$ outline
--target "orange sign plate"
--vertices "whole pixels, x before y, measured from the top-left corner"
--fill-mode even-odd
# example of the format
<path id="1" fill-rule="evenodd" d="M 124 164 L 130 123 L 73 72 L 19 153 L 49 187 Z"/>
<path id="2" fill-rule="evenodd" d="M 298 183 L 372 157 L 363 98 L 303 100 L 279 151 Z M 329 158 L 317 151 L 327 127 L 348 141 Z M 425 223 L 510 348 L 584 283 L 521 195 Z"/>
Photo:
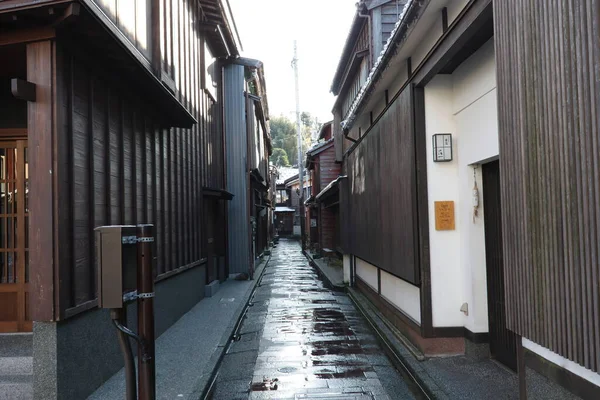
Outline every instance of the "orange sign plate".
<path id="1" fill-rule="evenodd" d="M 436 230 L 440 231 L 443 230 L 455 230 L 455 220 L 454 201 L 434 201 L 435 209 L 435 220 Z"/>

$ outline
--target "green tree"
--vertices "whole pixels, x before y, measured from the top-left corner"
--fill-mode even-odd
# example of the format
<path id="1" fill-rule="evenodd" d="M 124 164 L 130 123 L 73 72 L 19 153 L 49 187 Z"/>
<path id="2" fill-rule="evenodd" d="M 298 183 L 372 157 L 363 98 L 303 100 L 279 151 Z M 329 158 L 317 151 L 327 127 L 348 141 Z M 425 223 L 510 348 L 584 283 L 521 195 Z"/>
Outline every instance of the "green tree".
<path id="1" fill-rule="evenodd" d="M 270 120 L 270 129 L 273 146 L 275 148 L 279 148 L 285 151 L 290 165 L 297 165 L 297 155 L 298 149 L 297 144 L 296 123 L 284 116 L 278 116 L 280 117 L 275 117 Z M 305 153 L 310 147 L 312 143 L 311 136 L 312 126 L 314 126 L 314 121 L 308 112 L 301 115 L 302 129 L 302 134 L 303 152 Z M 270 158 L 274 163 L 274 157 Z"/>
<path id="2" fill-rule="evenodd" d="M 288 156 L 285 150 L 281 148 L 274 148 L 273 150 L 273 154 L 271 155 L 270 160 L 275 166 L 280 167 L 286 167 L 290 166 L 290 162 L 289 161 Z"/>

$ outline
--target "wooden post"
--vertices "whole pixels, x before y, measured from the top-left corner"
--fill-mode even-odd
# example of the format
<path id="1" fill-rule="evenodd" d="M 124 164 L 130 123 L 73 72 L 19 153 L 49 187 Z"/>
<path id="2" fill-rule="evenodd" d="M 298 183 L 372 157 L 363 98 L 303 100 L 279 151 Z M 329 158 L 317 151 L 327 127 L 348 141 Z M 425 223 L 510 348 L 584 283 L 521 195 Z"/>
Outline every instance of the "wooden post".
<path id="1" fill-rule="evenodd" d="M 156 396 L 155 389 L 155 341 L 154 318 L 154 283 L 153 270 L 152 266 L 153 262 L 152 251 L 154 239 L 154 225 L 137 225 L 138 251 L 138 327 L 141 344 L 138 345 L 138 383 L 140 400 L 154 400 Z"/>
<path id="2" fill-rule="evenodd" d="M 30 192 L 29 196 L 30 228 L 30 260 L 31 292 L 30 305 L 32 321 L 51 321 L 55 319 L 54 256 L 54 228 L 53 180 L 54 96 L 54 72 L 53 42 L 48 40 L 27 44 L 27 81 L 35 85 L 36 91 L 36 102 L 29 102 L 27 119 L 29 144 Z"/>

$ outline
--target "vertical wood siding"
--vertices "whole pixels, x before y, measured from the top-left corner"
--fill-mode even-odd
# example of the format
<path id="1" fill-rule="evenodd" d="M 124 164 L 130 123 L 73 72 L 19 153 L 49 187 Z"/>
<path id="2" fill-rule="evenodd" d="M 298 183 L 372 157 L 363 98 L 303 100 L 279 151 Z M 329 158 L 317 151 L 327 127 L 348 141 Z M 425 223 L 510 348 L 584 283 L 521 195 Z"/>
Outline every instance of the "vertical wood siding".
<path id="1" fill-rule="evenodd" d="M 331 147 L 318 155 L 318 165 L 320 185 L 320 190 L 324 189 L 328 185 L 340 175 L 341 169 L 340 164 L 335 162 L 335 147 Z M 318 192 L 315 192 L 314 195 L 318 195 Z M 314 185 L 314 179 L 313 182 Z"/>
<path id="2" fill-rule="evenodd" d="M 196 22 L 203 18 L 198 3 L 181 0 L 163 0 L 161 10 L 173 12 L 168 19 L 169 35 L 160 37 L 163 47 L 170 50 L 162 55 L 175 80 L 175 94 L 199 123 L 190 129 L 165 129 L 160 107 L 160 99 L 149 100 L 140 94 L 140 90 L 85 58 L 87 54 L 73 41 L 58 42 L 57 77 L 57 146 L 58 184 L 55 194 L 58 205 L 58 272 L 60 280 L 56 317 L 60 319 L 74 315 L 91 307 L 96 297 L 93 227 L 106 224 L 154 223 L 156 227 L 156 276 L 201 262 L 204 255 L 202 186 L 224 190 L 224 167 L 220 104 L 202 87 L 204 42 Z"/>
<path id="3" fill-rule="evenodd" d="M 600 296 L 598 283 L 600 278 L 600 148 L 599 138 L 600 120 L 599 104 L 600 88 L 600 10 L 597 1 L 548 2 L 532 0 L 494 1 L 499 114 L 505 271 L 508 327 L 523 336 L 594 371 L 600 371 Z"/>
<path id="4" fill-rule="evenodd" d="M 140 52 L 150 59 L 151 55 L 151 47 L 150 16 L 151 0 L 91 0 L 99 6 L 106 15 L 119 29 Z"/>
<path id="5" fill-rule="evenodd" d="M 347 158 L 347 171 L 350 188 L 348 201 L 351 212 L 347 209 L 341 216 L 347 218 L 345 248 L 355 255 L 399 277 L 415 284 L 419 283 L 418 255 L 417 250 L 418 241 L 415 154 L 415 137 L 413 91 L 412 86 L 408 86 L 404 91 Z"/>

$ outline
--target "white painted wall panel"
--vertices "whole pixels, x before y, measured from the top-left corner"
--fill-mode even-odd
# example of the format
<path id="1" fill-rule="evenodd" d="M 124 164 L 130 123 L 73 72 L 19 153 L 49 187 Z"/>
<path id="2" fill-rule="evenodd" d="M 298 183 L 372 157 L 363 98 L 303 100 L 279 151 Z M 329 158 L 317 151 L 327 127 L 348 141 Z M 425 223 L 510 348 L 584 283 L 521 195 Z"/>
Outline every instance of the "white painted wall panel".
<path id="1" fill-rule="evenodd" d="M 356 274 L 372 288 L 373 290 L 378 291 L 378 283 L 377 268 L 371 264 L 357 257 L 355 258 L 356 268 Z"/>
<path id="2" fill-rule="evenodd" d="M 523 347 L 533 352 L 555 364 L 588 381 L 600 387 L 600 374 L 590 370 L 551 351 L 524 337 L 523 336 L 522 341 Z"/>
<path id="3" fill-rule="evenodd" d="M 420 291 L 419 287 L 413 285 L 381 270 L 381 295 L 387 300 L 397 307 L 419 324 L 421 323 L 420 295 Z"/>
<path id="4" fill-rule="evenodd" d="M 452 75 L 454 80 L 453 114 L 457 114 L 489 92 L 496 87 L 495 61 L 494 52 L 494 42 L 492 38 L 485 44 L 474 54 L 456 69 Z"/>

